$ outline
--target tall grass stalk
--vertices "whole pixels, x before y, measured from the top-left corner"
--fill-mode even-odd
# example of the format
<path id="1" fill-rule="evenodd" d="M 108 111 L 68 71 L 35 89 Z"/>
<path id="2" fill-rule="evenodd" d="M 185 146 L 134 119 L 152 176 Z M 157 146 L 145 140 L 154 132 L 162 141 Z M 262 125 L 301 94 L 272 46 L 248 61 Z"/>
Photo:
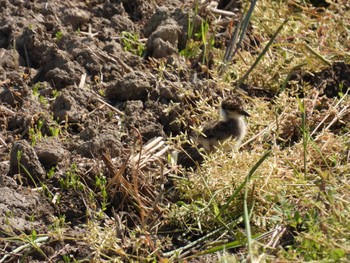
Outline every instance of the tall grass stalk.
<path id="1" fill-rule="evenodd" d="M 251 263 L 252 262 L 254 262 L 253 257 L 252 245 L 253 241 L 251 233 L 250 223 L 250 219 L 248 205 L 248 194 L 249 188 L 248 186 L 252 176 L 258 168 L 266 159 L 270 154 L 271 150 L 268 151 L 264 153 L 264 154 L 256 163 L 251 169 L 248 174 L 245 181 L 245 186 L 244 201 L 243 206 L 244 204 L 244 219 L 246 231 L 247 239 L 248 250 Z"/>
<path id="2" fill-rule="evenodd" d="M 280 32 L 283 28 L 286 23 L 287 23 L 289 19 L 287 18 L 286 18 L 276 31 L 268 43 L 264 48 L 257 58 L 245 74 L 240 78 L 238 82 L 238 86 L 244 82 L 248 77 L 249 75 L 257 65 L 262 58 L 266 53 Z"/>
<path id="3" fill-rule="evenodd" d="M 227 67 L 227 63 L 231 61 L 241 46 L 248 27 L 251 17 L 252 14 L 254 10 L 257 0 L 251 0 L 251 4 L 247 13 L 245 16 L 242 14 L 241 18 L 237 25 L 236 26 L 229 43 L 226 49 L 223 59 L 223 64 L 219 71 L 219 74 L 222 75 L 225 71 Z M 239 36 L 239 41 L 238 39 Z"/>
<path id="4" fill-rule="evenodd" d="M 307 149 L 309 137 L 309 133 L 307 128 L 306 119 L 307 118 L 304 100 L 300 100 L 298 97 L 298 101 L 299 109 L 301 112 L 301 116 L 302 120 L 301 127 L 303 138 L 303 165 L 304 179 L 306 182 L 307 178 Z"/>
<path id="5" fill-rule="evenodd" d="M 217 218 L 225 212 L 225 211 L 233 200 L 237 197 L 240 192 L 246 185 L 249 181 L 250 181 L 251 177 L 257 169 L 262 163 L 269 155 L 271 152 L 271 150 L 270 150 L 265 153 L 251 169 L 245 179 L 240 185 L 228 199 L 223 207 L 222 207 L 217 216 Z"/>

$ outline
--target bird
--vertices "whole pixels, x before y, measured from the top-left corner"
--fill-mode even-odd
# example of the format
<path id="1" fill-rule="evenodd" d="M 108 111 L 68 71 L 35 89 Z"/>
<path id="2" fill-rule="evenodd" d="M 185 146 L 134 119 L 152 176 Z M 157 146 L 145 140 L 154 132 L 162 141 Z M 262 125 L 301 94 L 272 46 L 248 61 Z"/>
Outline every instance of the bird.
<path id="1" fill-rule="evenodd" d="M 221 148 L 225 141 L 231 139 L 235 139 L 236 143 L 235 147 L 238 148 L 246 135 L 247 126 L 244 117 L 250 117 L 250 114 L 243 109 L 241 101 L 237 98 L 233 99 L 226 99 L 222 101 L 220 108 L 220 113 L 221 119 L 215 122 L 211 122 L 205 125 L 201 134 L 200 135 L 192 133 L 191 138 L 191 143 L 186 143 L 182 145 L 182 150 L 178 154 L 177 163 L 187 168 L 193 168 L 197 167 L 204 162 L 205 159 L 203 154 L 214 152 L 217 148 Z M 227 146 L 224 150 L 230 150 Z"/>
<path id="2" fill-rule="evenodd" d="M 227 99 L 223 100 L 220 107 L 220 111 L 221 119 L 217 121 L 208 124 L 204 126 L 202 134 L 199 135 L 197 141 L 199 146 L 203 148 L 208 152 L 212 152 L 216 149 L 221 147 L 226 140 L 233 139 L 236 141 L 235 147 L 238 148 L 241 144 L 246 134 L 247 130 L 247 125 L 244 117 L 250 117 L 250 114 L 243 109 L 242 104 L 240 100 L 236 98 L 237 99 Z"/>

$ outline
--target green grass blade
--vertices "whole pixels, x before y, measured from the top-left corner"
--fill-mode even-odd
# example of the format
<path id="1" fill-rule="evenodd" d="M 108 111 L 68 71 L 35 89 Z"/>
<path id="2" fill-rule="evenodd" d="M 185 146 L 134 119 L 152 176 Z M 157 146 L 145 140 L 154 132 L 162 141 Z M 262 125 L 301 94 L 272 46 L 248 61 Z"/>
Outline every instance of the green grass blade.
<path id="1" fill-rule="evenodd" d="M 287 22 L 288 22 L 289 19 L 288 18 L 284 20 L 284 21 L 279 27 L 268 43 L 258 57 L 251 66 L 248 70 L 244 75 L 244 76 L 239 79 L 238 84 L 239 85 L 241 84 L 247 79 L 249 75 L 257 65 L 262 58 L 266 53 L 271 45 L 278 35 L 279 33 Z"/>
<path id="2" fill-rule="evenodd" d="M 218 217 L 222 214 L 223 214 L 226 209 L 228 208 L 229 204 L 233 201 L 235 197 L 237 197 L 239 193 L 245 186 L 249 181 L 251 177 L 258 168 L 262 163 L 269 155 L 271 152 L 271 150 L 266 151 L 264 154 L 258 161 L 251 169 L 245 179 L 241 184 L 234 192 L 230 197 L 222 208 L 217 216 Z"/>

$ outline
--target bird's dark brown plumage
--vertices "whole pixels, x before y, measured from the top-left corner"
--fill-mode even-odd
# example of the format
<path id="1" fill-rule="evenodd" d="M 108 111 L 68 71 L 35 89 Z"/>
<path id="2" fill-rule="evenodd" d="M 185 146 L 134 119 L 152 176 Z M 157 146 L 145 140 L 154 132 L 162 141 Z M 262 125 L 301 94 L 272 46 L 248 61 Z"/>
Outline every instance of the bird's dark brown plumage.
<path id="1" fill-rule="evenodd" d="M 212 151 L 227 139 L 236 139 L 238 146 L 244 138 L 246 131 L 246 125 L 243 116 L 251 116 L 243 109 L 239 100 L 234 100 L 230 99 L 228 100 L 224 100 L 221 105 L 221 109 L 223 117 L 223 119 L 210 124 L 204 127 L 203 134 L 199 136 L 198 140 L 199 144 L 203 147 L 208 151 Z"/>

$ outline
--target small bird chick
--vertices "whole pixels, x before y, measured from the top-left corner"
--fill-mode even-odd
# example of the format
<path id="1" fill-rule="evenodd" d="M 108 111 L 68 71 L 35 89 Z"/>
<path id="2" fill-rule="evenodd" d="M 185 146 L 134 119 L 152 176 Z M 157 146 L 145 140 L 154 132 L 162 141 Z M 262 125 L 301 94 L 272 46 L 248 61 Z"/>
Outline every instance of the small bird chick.
<path id="1" fill-rule="evenodd" d="M 207 152 L 211 152 L 222 145 L 225 140 L 232 139 L 236 139 L 236 147 L 239 147 L 246 134 L 246 130 L 247 126 L 243 116 L 251 117 L 242 107 L 240 101 L 236 100 L 228 99 L 222 102 L 220 108 L 220 114 L 222 119 L 208 125 L 204 127 L 203 132 L 198 138 L 198 144 L 202 146 Z"/>

